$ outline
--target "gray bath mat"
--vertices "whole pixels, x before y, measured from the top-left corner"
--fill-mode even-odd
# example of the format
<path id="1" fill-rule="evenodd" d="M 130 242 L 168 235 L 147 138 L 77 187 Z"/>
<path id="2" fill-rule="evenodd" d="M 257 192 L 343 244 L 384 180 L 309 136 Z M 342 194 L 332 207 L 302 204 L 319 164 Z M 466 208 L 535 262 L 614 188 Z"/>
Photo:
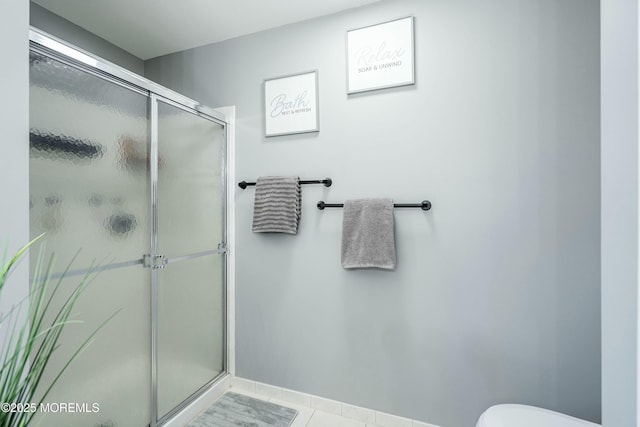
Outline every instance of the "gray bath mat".
<path id="1" fill-rule="evenodd" d="M 228 392 L 186 427 L 289 427 L 297 415 L 298 411 L 265 401 L 260 400 L 236 393 Z"/>

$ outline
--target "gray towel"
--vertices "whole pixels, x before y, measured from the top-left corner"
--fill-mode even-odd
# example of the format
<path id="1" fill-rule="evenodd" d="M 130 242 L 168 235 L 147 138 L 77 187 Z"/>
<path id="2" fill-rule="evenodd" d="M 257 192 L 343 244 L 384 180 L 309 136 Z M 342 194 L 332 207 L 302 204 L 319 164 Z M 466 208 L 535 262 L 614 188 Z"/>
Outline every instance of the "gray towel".
<path id="1" fill-rule="evenodd" d="M 275 232 L 293 234 L 297 234 L 297 230 L 299 222 L 301 210 L 301 195 L 299 177 L 266 176 L 258 178 L 256 182 L 252 232 Z"/>
<path id="2" fill-rule="evenodd" d="M 371 268 L 394 269 L 396 264 L 393 211 L 393 201 L 389 199 L 362 199 L 358 200 L 345 200 L 344 209 L 341 258 L 343 268 Z"/>

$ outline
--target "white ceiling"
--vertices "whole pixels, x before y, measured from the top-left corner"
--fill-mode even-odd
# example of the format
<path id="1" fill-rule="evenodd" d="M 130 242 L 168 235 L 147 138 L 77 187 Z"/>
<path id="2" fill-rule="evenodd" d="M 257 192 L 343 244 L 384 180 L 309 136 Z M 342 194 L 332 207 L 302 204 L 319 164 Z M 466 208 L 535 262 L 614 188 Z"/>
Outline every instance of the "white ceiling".
<path id="1" fill-rule="evenodd" d="M 380 0 L 32 0 L 37 4 L 116 45 L 143 60 L 280 26 L 313 18 L 372 3 Z"/>

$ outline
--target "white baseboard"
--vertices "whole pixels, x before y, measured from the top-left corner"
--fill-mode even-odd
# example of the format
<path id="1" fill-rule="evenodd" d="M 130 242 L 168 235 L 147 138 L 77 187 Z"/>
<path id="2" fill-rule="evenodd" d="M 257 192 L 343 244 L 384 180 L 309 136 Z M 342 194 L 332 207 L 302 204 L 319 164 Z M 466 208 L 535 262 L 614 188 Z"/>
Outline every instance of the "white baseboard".
<path id="1" fill-rule="evenodd" d="M 313 395 L 233 376 L 230 379 L 230 390 L 236 390 L 261 396 L 265 399 L 276 399 L 294 405 L 308 407 L 312 409 L 337 415 L 369 424 L 374 424 L 380 427 L 439 427 L 435 425 L 382 412 L 345 403 Z"/>

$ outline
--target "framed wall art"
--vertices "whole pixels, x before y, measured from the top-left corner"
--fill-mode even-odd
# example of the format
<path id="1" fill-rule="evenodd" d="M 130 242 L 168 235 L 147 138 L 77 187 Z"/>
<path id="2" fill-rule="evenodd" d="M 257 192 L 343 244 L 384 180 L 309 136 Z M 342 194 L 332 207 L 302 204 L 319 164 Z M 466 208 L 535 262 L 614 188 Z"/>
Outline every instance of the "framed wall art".
<path id="1" fill-rule="evenodd" d="M 266 137 L 313 132 L 319 132 L 318 74 L 317 70 L 267 79 L 264 82 L 265 130 Z"/>
<path id="2" fill-rule="evenodd" d="M 347 93 L 351 94 L 360 92 L 414 84 L 415 80 L 414 65 L 414 20 L 413 16 L 403 18 L 347 31 L 346 43 L 347 57 Z"/>

